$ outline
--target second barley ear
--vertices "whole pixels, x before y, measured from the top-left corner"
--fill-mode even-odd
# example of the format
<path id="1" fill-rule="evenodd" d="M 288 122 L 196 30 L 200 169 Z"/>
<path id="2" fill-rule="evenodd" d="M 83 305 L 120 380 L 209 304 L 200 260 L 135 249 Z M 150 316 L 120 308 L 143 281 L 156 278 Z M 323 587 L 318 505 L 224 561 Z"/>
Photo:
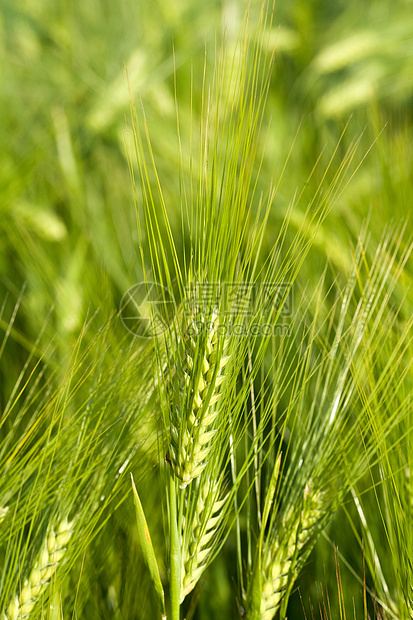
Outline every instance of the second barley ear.
<path id="1" fill-rule="evenodd" d="M 8 607 L 5 616 L 5 620 L 25 620 L 29 618 L 33 611 L 37 603 L 41 598 L 46 590 L 52 577 L 65 554 L 68 543 L 72 534 L 72 524 L 66 520 L 62 520 L 56 529 L 50 529 L 44 541 L 43 547 L 29 576 L 24 583 L 19 595 L 15 597 Z"/>
<path id="2" fill-rule="evenodd" d="M 178 397 L 174 399 L 171 414 L 170 441 L 168 455 L 173 472 L 181 482 L 180 486 L 183 488 L 200 475 L 206 466 L 210 452 L 211 443 L 217 431 L 221 411 L 220 402 L 224 383 L 228 368 L 229 357 L 226 353 L 228 342 L 220 332 L 220 322 L 218 312 L 214 311 L 209 319 L 202 315 L 191 321 L 188 330 L 188 336 L 185 342 L 181 369 L 175 378 Z"/>
<path id="3" fill-rule="evenodd" d="M 0 507 L 0 524 L 4 521 L 9 511 L 9 507 L 5 506 L 7 507 Z"/>
<path id="4" fill-rule="evenodd" d="M 261 620 L 272 620 L 279 609 L 283 598 L 286 593 L 289 583 L 293 580 L 297 560 L 302 550 L 314 533 L 323 514 L 322 509 L 322 494 L 312 489 L 311 479 L 304 490 L 304 502 L 303 509 L 300 515 L 294 517 L 292 511 L 288 511 L 283 520 L 282 530 L 287 534 L 280 539 L 278 535 L 273 542 L 267 548 L 263 564 L 263 580 L 261 606 Z"/>

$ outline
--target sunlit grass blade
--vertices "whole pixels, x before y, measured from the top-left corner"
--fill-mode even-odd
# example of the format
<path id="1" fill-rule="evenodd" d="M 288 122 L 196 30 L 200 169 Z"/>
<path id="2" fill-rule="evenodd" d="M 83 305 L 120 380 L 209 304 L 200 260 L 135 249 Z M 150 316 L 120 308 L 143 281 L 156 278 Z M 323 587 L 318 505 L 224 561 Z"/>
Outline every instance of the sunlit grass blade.
<path id="1" fill-rule="evenodd" d="M 139 496 L 136 489 L 132 474 L 131 473 L 132 488 L 133 492 L 136 515 L 138 535 L 141 548 L 150 573 L 153 585 L 158 596 L 160 606 L 163 615 L 166 619 L 164 591 L 161 580 L 157 561 L 144 512 L 142 506 Z"/>

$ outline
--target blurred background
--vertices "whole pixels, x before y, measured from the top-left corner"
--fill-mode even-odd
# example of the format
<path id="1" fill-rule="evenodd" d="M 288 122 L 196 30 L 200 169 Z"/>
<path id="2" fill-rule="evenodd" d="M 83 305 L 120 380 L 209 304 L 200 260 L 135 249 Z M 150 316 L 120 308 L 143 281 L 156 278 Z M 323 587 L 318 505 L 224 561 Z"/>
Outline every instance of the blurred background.
<path id="1" fill-rule="evenodd" d="M 225 33 L 228 49 L 235 45 L 247 2 L 237 1 L 154 0 L 151 4 L 138 0 L 73 2 L 68 0 L 0 0 L 0 326 L 4 333 L 14 321 L 7 356 L 0 356 L 0 407 L 11 391 L 29 350 L 38 347 L 37 358 L 50 367 L 62 365 L 78 336 L 86 317 L 99 309 L 105 317 L 116 310 L 124 292 L 141 278 L 134 204 L 123 138 L 130 125 L 129 93 L 125 67 L 137 105 L 143 104 L 162 187 L 172 224 L 179 227 L 179 160 L 176 125 L 175 82 L 181 125 L 200 114 L 205 51 L 208 59 L 208 76 L 212 75 L 216 47 Z M 319 157 L 326 165 L 340 140 L 335 171 L 350 146 L 360 138 L 359 152 L 362 165 L 343 193 L 339 195 L 316 240 L 316 251 L 304 272 L 309 281 L 318 278 L 327 260 L 335 274 L 348 273 L 352 248 L 367 217 L 371 236 L 378 241 L 388 227 L 410 216 L 413 183 L 413 1 L 409 0 L 291 0 L 276 2 L 273 28 L 267 41 L 268 53 L 276 53 L 264 123 L 260 156 L 264 156 L 259 184 L 264 187 L 278 178 L 292 149 L 268 224 L 267 243 L 271 247 L 294 194 L 305 186 L 304 200 L 294 213 L 292 223 L 299 227 L 301 212 L 318 186 L 325 166 L 321 165 L 310 175 Z M 233 598 L 233 583 L 221 575 L 224 564 L 217 561 L 208 588 L 218 587 L 223 604 Z M 323 563 L 319 560 L 305 586 L 306 595 L 317 605 L 316 579 L 325 580 Z M 208 596 L 204 596 L 198 617 L 209 618 Z M 335 542 L 346 541 L 346 531 L 337 530 Z M 404 273 L 406 287 L 411 283 L 412 265 Z M 359 597 L 360 587 L 356 582 L 347 590 Z M 43 344 L 54 340 L 53 358 Z M 302 617 L 301 604 L 297 596 L 297 617 Z M 361 566 L 359 549 L 353 565 Z M 332 548 L 324 541 L 325 553 L 332 554 Z"/>

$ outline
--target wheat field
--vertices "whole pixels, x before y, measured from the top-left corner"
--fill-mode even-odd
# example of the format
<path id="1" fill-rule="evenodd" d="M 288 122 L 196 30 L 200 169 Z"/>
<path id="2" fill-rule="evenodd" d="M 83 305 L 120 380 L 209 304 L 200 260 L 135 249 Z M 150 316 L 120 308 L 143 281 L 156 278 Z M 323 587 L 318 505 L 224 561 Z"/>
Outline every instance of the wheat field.
<path id="1" fill-rule="evenodd" d="M 1 197 L 0 240 L 0 619 L 162 620 L 413 619 L 413 317 L 411 197 L 413 193 L 412 87 L 413 21 L 408 1 L 370 3 L 299 0 L 290 3 L 180 0 L 176 2 L 66 3 L 4 2 L 0 4 Z"/>

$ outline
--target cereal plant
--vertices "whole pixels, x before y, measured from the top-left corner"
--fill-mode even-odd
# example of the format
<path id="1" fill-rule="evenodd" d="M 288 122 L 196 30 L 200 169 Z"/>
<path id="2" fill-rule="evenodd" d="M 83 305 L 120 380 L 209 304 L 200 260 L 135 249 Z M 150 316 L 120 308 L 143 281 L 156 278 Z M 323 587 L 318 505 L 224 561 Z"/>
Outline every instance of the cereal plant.
<path id="1" fill-rule="evenodd" d="M 3 119 L 0 129 L 5 147 L 0 174 L 2 197 L 0 276 L 4 294 L 0 308 L 0 619 L 81 618 L 271 620 L 275 618 L 413 618 L 412 521 L 412 237 L 406 201 L 411 194 L 411 119 L 394 115 L 394 106 L 408 103 L 408 16 L 404 4 L 395 2 L 388 20 L 354 2 L 327 10 L 313 1 L 279 5 L 268 2 L 164 2 L 57 6 L 47 1 L 36 9 L 30 0 L 16 7 L 6 2 L 0 7 Z M 372 26 L 353 23 L 358 9 Z M 398 84 L 388 84 L 399 64 Z"/>

